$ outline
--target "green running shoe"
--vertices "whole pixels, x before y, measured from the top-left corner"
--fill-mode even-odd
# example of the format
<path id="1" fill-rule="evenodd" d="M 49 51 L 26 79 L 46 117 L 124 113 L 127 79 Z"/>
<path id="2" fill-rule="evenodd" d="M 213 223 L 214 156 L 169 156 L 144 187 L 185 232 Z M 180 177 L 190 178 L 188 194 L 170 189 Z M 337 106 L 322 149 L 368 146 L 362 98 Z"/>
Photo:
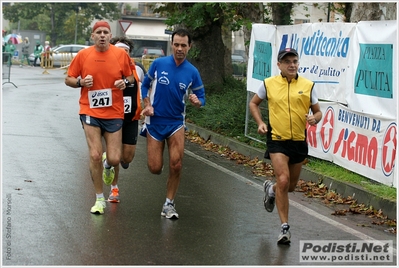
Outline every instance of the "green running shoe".
<path id="1" fill-rule="evenodd" d="M 113 181 L 115 176 L 115 172 L 114 167 L 112 167 L 108 169 L 104 167 L 102 176 L 103 180 L 106 185 L 111 185 Z M 104 152 L 102 156 L 102 161 L 104 166 L 104 162 L 106 159 L 106 152 Z"/>
<path id="2" fill-rule="evenodd" d="M 105 198 L 97 198 L 94 206 L 92 207 L 90 212 L 93 214 L 104 214 L 104 208 L 106 207 Z"/>

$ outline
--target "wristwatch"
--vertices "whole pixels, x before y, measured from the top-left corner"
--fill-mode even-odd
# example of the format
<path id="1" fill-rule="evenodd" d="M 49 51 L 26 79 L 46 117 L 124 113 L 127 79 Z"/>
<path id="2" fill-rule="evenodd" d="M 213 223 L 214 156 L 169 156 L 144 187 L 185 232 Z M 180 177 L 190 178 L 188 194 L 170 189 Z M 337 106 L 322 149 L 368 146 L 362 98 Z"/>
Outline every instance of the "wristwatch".
<path id="1" fill-rule="evenodd" d="M 76 85 L 79 87 L 81 87 L 81 86 L 80 82 L 81 78 L 78 78 L 77 81 Z"/>
<path id="2" fill-rule="evenodd" d="M 125 77 L 124 82 L 126 87 L 130 85 L 131 84 L 129 80 L 126 78 Z"/>

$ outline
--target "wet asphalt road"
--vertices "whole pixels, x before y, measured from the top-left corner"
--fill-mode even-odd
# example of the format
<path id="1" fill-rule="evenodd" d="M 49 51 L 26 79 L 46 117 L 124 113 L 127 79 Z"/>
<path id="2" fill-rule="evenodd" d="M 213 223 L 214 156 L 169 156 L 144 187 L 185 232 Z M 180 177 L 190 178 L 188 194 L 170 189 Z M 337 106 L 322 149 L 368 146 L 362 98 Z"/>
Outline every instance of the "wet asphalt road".
<path id="1" fill-rule="evenodd" d="M 89 211 L 95 200 L 94 189 L 89 175 L 87 146 L 78 116 L 78 106 L 79 90 L 64 86 L 65 70 L 51 70 L 46 74 L 39 68 L 20 68 L 14 65 L 10 79 L 18 88 L 9 83 L 2 85 L 2 261 L 2 265 L 9 266 L 131 265 L 291 265 L 331 265 L 331 263 L 300 263 L 300 240 L 392 240 L 396 251 L 396 236 L 374 227 L 363 228 L 355 217 L 334 217 L 324 205 L 304 198 L 300 193 L 291 194 L 290 219 L 292 242 L 290 246 L 277 246 L 276 241 L 279 230 L 279 219 L 276 210 L 271 213 L 265 211 L 262 204 L 262 180 L 253 177 L 249 170 L 211 152 L 205 151 L 197 145 L 187 142 L 181 184 L 175 201 L 180 220 L 170 220 L 160 216 L 162 205 L 165 199 L 167 164 L 162 175 L 151 175 L 146 167 L 145 138 L 139 138 L 135 159 L 127 170 L 121 169 L 119 183 L 121 204 L 108 204 L 104 215 L 92 215 Z M 338 263 L 333 265 L 396 265 L 396 253 L 392 262 Z M 104 186 L 104 194 L 108 196 L 110 186 Z"/>

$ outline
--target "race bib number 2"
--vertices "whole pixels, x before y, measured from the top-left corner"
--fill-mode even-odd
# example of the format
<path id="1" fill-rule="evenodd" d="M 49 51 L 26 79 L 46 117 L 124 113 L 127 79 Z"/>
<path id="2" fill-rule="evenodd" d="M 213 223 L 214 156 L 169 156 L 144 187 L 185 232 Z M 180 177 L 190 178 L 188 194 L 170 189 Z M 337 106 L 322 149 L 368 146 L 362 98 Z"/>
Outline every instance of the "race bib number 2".
<path id="1" fill-rule="evenodd" d="M 90 104 L 90 108 L 99 108 L 108 107 L 112 106 L 112 90 L 110 89 L 100 89 L 102 90 L 98 90 L 88 91 L 89 102 Z"/>
<path id="2" fill-rule="evenodd" d="M 131 113 L 132 111 L 132 98 L 129 96 L 124 96 L 124 107 L 125 113 Z"/>

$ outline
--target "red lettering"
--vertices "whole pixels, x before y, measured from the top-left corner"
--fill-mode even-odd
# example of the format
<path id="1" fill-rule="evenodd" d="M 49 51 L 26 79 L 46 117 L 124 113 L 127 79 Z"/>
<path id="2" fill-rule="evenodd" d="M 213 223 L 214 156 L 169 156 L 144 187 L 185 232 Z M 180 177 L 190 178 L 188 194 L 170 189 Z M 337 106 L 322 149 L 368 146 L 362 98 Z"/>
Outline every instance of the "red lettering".
<path id="1" fill-rule="evenodd" d="M 376 137 L 372 137 L 370 141 L 369 141 L 367 136 L 357 133 L 353 131 L 349 133 L 349 129 L 342 129 L 339 134 L 337 140 L 334 145 L 333 153 L 336 154 L 341 150 L 341 157 L 368 167 L 375 169 L 377 160 L 378 150 L 378 142 Z"/>
<path id="2" fill-rule="evenodd" d="M 317 148 L 317 144 L 316 133 L 317 128 L 316 126 L 312 126 L 308 124 L 307 125 L 307 141 L 308 145 L 314 148 Z"/>

